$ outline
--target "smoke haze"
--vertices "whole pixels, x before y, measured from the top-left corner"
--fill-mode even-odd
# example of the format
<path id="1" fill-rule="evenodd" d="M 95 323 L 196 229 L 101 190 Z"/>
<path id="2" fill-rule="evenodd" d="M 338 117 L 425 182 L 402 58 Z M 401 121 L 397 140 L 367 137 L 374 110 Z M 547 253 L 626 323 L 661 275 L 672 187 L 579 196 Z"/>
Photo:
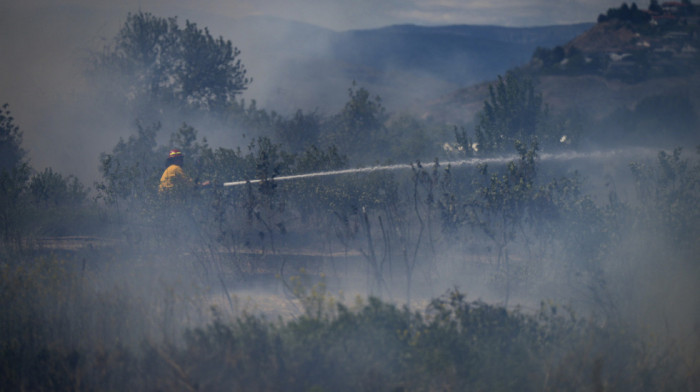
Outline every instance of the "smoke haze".
<path id="1" fill-rule="evenodd" d="M 11 374 L 18 353 L 17 385 L 27 386 L 42 369 L 69 369 L 65 390 L 90 389 L 138 390 L 119 383 L 134 382 L 144 390 L 203 389 L 234 373 L 227 366 L 252 369 L 247 382 L 273 382 L 264 356 L 270 354 L 281 385 L 294 379 L 302 391 L 316 388 L 311 380 L 326 365 L 345 371 L 340 358 L 363 365 L 354 347 L 371 346 L 367 390 L 413 390 L 409 387 L 371 388 L 382 380 L 374 363 L 405 366 L 417 378 L 416 389 L 452 389 L 474 366 L 492 362 L 495 378 L 525 368 L 523 381 L 556 390 L 556 373 L 570 389 L 624 390 L 608 380 L 629 376 L 631 385 L 694 386 L 700 378 L 697 368 L 700 339 L 700 236 L 700 163 L 694 150 L 697 143 L 698 74 L 636 84 L 594 76 L 549 75 L 540 85 L 551 93 L 527 115 L 547 117 L 548 101 L 564 115 L 548 117 L 531 133 L 506 129 L 474 115 L 489 97 L 488 81 L 531 58 L 533 46 L 562 44 L 591 25 L 551 26 L 560 23 L 588 22 L 620 1 L 473 0 L 247 1 L 35 1 L 0 5 L 0 106 L 6 101 L 23 135 L 31 166 L 77 176 L 99 196 L 94 200 L 67 186 L 49 172 L 23 182 L 23 193 L 6 192 L 13 180 L 1 172 L 0 217 L 0 374 Z M 252 83 L 240 97 L 287 120 L 269 132 L 283 141 L 255 137 L 243 121 L 157 106 L 162 126 L 154 142 L 149 123 L 135 124 L 135 111 L 108 90 L 111 75 L 87 75 L 92 55 L 111 43 L 130 12 L 191 21 L 237 46 Z M 496 305 L 492 320 L 469 310 L 459 317 L 475 317 L 474 325 L 456 327 L 454 313 L 442 321 L 486 349 L 465 361 L 471 349 L 462 350 L 417 320 L 397 328 L 389 322 L 411 314 L 371 308 L 356 325 L 334 305 L 369 296 L 424 312 L 426 324 L 446 315 L 428 303 L 443 295 L 443 305 L 457 298 L 455 287 L 472 299 Z M 191 180 L 161 191 L 158 186 L 169 137 L 178 131 Z M 421 346 L 424 351 L 402 351 L 397 360 L 383 358 L 384 344 Z M 316 355 L 322 350 L 297 336 L 310 330 L 308 337 L 329 340 L 328 361 Z M 318 327 L 328 321 L 351 336 L 327 334 Z M 494 148 L 477 139 L 475 129 L 492 132 Z M 448 100 L 456 102 L 450 117 L 433 108 Z M 240 347 L 265 351 L 264 355 L 230 356 Z M 99 154 L 114 151 L 112 158 L 101 177 Z M 365 89 L 381 98 L 388 117 L 373 99 L 362 100 Z M 399 36 L 412 47 L 388 54 Z M 565 104 L 598 110 L 594 113 L 566 112 Z M 366 111 L 343 112 L 349 97 Z M 384 339 L 373 322 L 389 326 L 391 339 Z M 518 351 L 529 338 L 542 351 Z M 492 26 L 548 26 L 541 29 L 508 29 Z M 435 24 L 417 51 L 412 44 Z M 294 368 L 309 355 L 310 371 Z M 456 98 L 469 85 L 470 103 Z M 685 149 L 661 153 L 681 140 Z M 519 144 L 531 135 L 543 144 Z M 637 108 L 640 98 L 662 93 Z M 293 117 L 298 108 L 313 116 Z M 597 95 L 606 87 L 618 94 Z M 309 138 L 321 145 L 306 149 Z M 248 316 L 261 312 L 264 322 Z"/>
<path id="2" fill-rule="evenodd" d="M 111 43 L 129 12 L 146 11 L 160 17 L 177 16 L 180 25 L 187 19 L 209 29 L 214 36 L 229 39 L 242 50 L 241 58 L 254 82 L 241 97 L 258 100 L 259 106 L 288 114 L 297 109 L 318 110 L 327 114 L 338 110 L 348 98 L 346 92 L 351 80 L 348 75 L 366 75 L 364 70 L 327 71 L 337 64 L 322 64 L 324 72 L 312 67 L 304 73 L 297 73 L 311 59 L 327 58 L 339 31 L 383 26 L 396 23 L 443 24 L 451 23 L 498 24 L 514 26 L 592 21 L 599 12 L 616 5 L 617 1 L 551 3 L 535 0 L 524 2 L 430 2 L 306 2 L 236 2 L 210 1 L 194 8 L 188 2 L 146 1 L 117 3 L 111 2 L 26 2 L 3 5 L 0 14 L 0 52 L 2 56 L 0 67 L 0 103 L 8 102 L 18 125 L 24 134 L 24 148 L 28 150 L 32 166 L 38 170 L 49 167 L 64 173 L 76 175 L 87 183 L 98 179 L 98 155 L 112 148 L 120 137 L 126 137 L 133 133 L 133 119 L 130 113 L 120 112 L 117 105 L 100 96 L 85 74 L 90 54 Z M 403 74 L 389 65 L 370 88 L 391 103 L 390 110 L 396 107 L 410 108 L 424 101 L 464 86 L 428 73 Z M 232 148 L 243 143 L 241 134 L 223 136 L 232 130 L 208 129 L 206 135 L 213 146 Z M 594 174 L 592 180 L 603 198 L 602 183 L 613 177 Z M 173 132 L 179 123 L 166 124 L 163 134 Z M 294 36 L 296 44 L 284 52 L 280 47 L 290 44 L 289 36 Z M 466 59 L 455 59 L 458 68 Z M 467 68 L 465 79 L 471 77 Z"/>
<path id="3" fill-rule="evenodd" d="M 161 17 L 177 16 L 181 25 L 187 19 L 209 29 L 215 37 L 220 35 L 242 49 L 242 59 L 254 81 L 243 97 L 284 113 L 301 108 L 308 110 L 337 110 L 346 98 L 345 92 L 351 80 L 334 73 L 319 73 L 312 69 L 306 74 L 293 73 L 300 67 L 286 67 L 285 64 L 297 64 L 328 51 L 330 32 L 403 23 L 434 24 L 460 23 L 523 26 L 592 21 L 600 10 L 617 2 L 572 2 L 562 7 L 567 12 L 558 12 L 561 6 L 537 1 L 484 3 L 474 2 L 329 2 L 299 1 L 294 3 L 273 1 L 254 2 L 240 1 L 235 2 L 211 1 L 201 2 L 195 7 L 184 1 L 83 2 L 79 1 L 56 2 L 35 0 L 26 2 L 7 2 L 1 6 L 0 62 L 0 102 L 9 104 L 17 123 L 24 134 L 24 145 L 35 168 L 53 167 L 62 172 L 74 174 L 90 182 L 97 177 L 96 166 L 98 154 L 109 149 L 119 138 L 129 135 L 134 128 L 128 113 L 114 112 L 114 104 L 95 95 L 84 74 L 90 53 L 110 44 L 129 12 L 145 11 Z M 404 79 L 407 75 L 414 84 L 410 94 L 394 89 L 385 90 L 379 84 L 374 92 L 388 99 L 403 97 L 413 103 L 463 86 L 448 84 L 431 74 L 404 75 L 390 70 L 385 73 L 395 79 L 382 82 L 387 86 L 408 85 Z M 305 39 L 286 52 L 280 52 L 274 41 L 284 37 L 292 26 L 308 30 L 299 37 Z M 240 19 L 251 16 L 265 18 L 246 21 Z M 81 153 L 76 155 L 75 145 L 80 146 Z M 283 22 L 276 17 L 297 23 Z"/>

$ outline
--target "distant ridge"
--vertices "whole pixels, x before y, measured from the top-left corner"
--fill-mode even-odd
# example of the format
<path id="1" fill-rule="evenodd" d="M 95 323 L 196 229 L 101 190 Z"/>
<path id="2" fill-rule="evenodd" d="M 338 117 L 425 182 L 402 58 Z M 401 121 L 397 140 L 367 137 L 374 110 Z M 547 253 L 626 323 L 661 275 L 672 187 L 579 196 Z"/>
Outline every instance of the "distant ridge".
<path id="1" fill-rule="evenodd" d="M 593 23 L 531 27 L 509 27 L 482 25 L 421 26 L 408 24 L 361 30 L 335 31 L 308 24 L 272 18 L 253 17 L 234 21 L 226 26 L 224 36 L 230 36 L 234 44 L 241 48 L 243 62 L 247 65 L 254 80 L 249 95 L 258 96 L 262 105 L 285 113 L 300 108 L 307 110 L 336 110 L 348 98 L 342 93 L 354 82 L 370 90 L 372 94 L 381 96 L 390 110 L 405 108 L 417 101 L 436 97 L 449 91 L 491 79 L 511 68 L 527 63 L 537 47 L 549 48 L 564 44 L 591 27 Z"/>
<path id="2" fill-rule="evenodd" d="M 360 32 L 364 31 L 376 33 L 390 32 L 408 34 L 439 34 L 479 38 L 490 37 L 490 39 L 507 42 L 527 44 L 532 43 L 540 44 L 549 41 L 556 45 L 562 43 L 562 37 L 575 37 L 594 26 L 594 23 L 575 23 L 577 24 L 536 26 L 530 27 L 512 27 L 493 25 L 467 25 L 463 24 L 428 26 L 409 24 L 393 25 L 375 29 L 363 30 L 351 30 L 346 33 Z"/>
<path id="3" fill-rule="evenodd" d="M 499 73 L 513 67 L 528 62 L 537 47 L 549 47 L 560 45 L 577 36 L 591 27 L 593 23 L 582 23 L 573 25 L 563 25 L 536 27 L 508 27 L 481 25 L 459 25 L 437 26 L 397 25 L 367 30 L 352 30 L 334 35 L 331 46 L 336 60 L 380 70 L 393 69 L 401 71 L 411 70 L 440 75 L 445 81 L 461 84 L 470 84 L 494 77 Z"/>
<path id="4" fill-rule="evenodd" d="M 608 19 L 601 21 L 564 44 L 548 49 L 538 49 L 529 62 L 513 68 L 533 79 L 537 89 L 552 110 L 562 113 L 584 113 L 597 122 L 617 113 L 634 110 L 641 102 L 662 102 L 672 100 L 687 104 L 695 113 L 700 113 L 700 14 L 683 14 L 673 23 L 660 24 L 654 20 L 633 22 L 628 20 Z M 483 107 L 484 100 L 488 99 L 488 87 L 493 79 L 453 91 L 432 102 L 422 106 L 423 116 L 448 121 L 456 121 L 470 118 Z M 672 118 L 665 118 L 661 123 L 672 123 Z"/>

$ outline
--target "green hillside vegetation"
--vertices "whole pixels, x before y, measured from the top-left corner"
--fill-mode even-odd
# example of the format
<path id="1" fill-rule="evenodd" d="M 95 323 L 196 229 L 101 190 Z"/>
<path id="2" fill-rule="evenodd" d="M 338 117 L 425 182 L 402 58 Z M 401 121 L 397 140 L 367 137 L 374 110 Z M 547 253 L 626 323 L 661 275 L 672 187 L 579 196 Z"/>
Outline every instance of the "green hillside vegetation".
<path id="1" fill-rule="evenodd" d="M 596 146 L 639 145 L 672 147 L 674 143 L 693 146 L 697 144 L 698 114 L 700 110 L 700 97 L 697 92 L 700 86 L 700 16 L 698 7 L 689 2 L 670 2 L 659 4 L 653 0 L 646 10 L 624 4 L 601 15 L 597 24 L 568 43 L 551 48 L 537 48 L 530 62 L 507 72 L 516 75 L 523 80 L 530 80 L 536 93 L 540 94 L 552 120 L 565 126 L 563 134 L 575 134 L 583 144 Z M 455 123 L 468 128 L 478 127 L 474 122 L 465 121 L 465 117 L 477 116 L 490 97 L 490 91 L 498 81 L 489 81 L 456 91 L 424 107 L 415 107 L 426 117 L 438 121 Z"/>
<path id="2" fill-rule="evenodd" d="M 601 14 L 596 25 L 590 30 L 563 46 L 557 46 L 552 49 L 540 48 L 534 52 L 531 66 L 543 74 L 556 74 L 571 75 L 594 74 L 613 79 L 619 79 L 629 82 L 639 82 L 650 78 L 685 75 L 696 72 L 700 63 L 700 10 L 690 2 L 666 2 L 661 5 L 655 0 L 650 3 L 648 10 L 640 10 L 634 2 L 630 7 L 624 2 L 620 8 L 609 9 L 606 14 Z"/>
<path id="3" fill-rule="evenodd" d="M 392 113 L 370 89 L 353 83 L 346 91 L 346 103 L 332 114 L 298 110 L 287 117 L 240 98 L 251 81 L 237 47 L 188 21 L 182 29 L 175 20 L 141 12 L 130 15 L 112 44 L 94 55 L 90 73 L 134 120 L 134 132 L 100 155 L 100 180 L 88 187 L 71 175 L 33 169 L 22 146 L 21 119 L 14 119 L 7 103 L 0 110 L 0 256 L 0 390 L 283 390 L 306 391 L 565 390 L 694 391 L 700 387 L 700 320 L 698 296 L 700 229 L 700 149 L 655 149 L 653 155 L 624 155 L 622 166 L 605 157 L 610 151 L 585 151 L 582 146 L 613 141 L 626 149 L 672 136 L 697 142 L 695 96 L 655 95 L 603 117 L 559 109 L 540 88 L 544 80 L 520 69 L 509 72 L 485 86 L 475 114 L 463 109 L 459 123 L 449 123 L 408 113 Z M 192 180 L 163 193 L 157 189 L 169 149 L 179 148 L 187 159 L 184 169 Z M 407 167 L 283 181 L 284 175 L 409 162 Z M 197 123 L 213 124 L 231 134 L 247 134 L 242 146 L 212 146 Z M 598 25 L 617 23 L 628 14 L 610 11 Z M 222 186 L 232 180 L 249 181 L 241 186 Z"/>

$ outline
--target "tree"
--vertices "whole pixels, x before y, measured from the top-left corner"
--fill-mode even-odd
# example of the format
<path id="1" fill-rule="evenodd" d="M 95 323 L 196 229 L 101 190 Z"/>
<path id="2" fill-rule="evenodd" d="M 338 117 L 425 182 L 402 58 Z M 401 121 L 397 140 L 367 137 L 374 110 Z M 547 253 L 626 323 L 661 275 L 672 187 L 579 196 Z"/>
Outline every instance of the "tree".
<path id="1" fill-rule="evenodd" d="M 78 205 L 86 200 L 88 192 L 76 177 L 71 175 L 64 176 L 47 167 L 44 171 L 34 174 L 31 178 L 28 185 L 28 193 L 34 203 L 41 208 L 54 207 L 64 205 Z"/>
<path id="2" fill-rule="evenodd" d="M 21 238 L 23 231 L 21 227 L 23 220 L 23 211 L 26 206 L 24 195 L 31 171 L 29 165 L 25 160 L 25 151 L 21 148 L 22 134 L 18 126 L 16 125 L 9 109 L 9 104 L 5 103 L 0 109 L 0 215 L 2 240 L 5 245 L 21 245 Z"/>
<path id="3" fill-rule="evenodd" d="M 627 21 L 637 24 L 643 24 L 649 22 L 651 15 L 638 9 L 636 3 L 632 3 L 631 7 L 627 3 L 623 3 L 620 8 L 610 8 L 605 15 L 600 14 L 598 18 L 599 23 L 612 20 Z"/>
<path id="4" fill-rule="evenodd" d="M 21 165 L 24 161 L 26 153 L 21 147 L 22 139 L 22 133 L 17 125 L 15 125 L 14 120 L 9 109 L 9 104 L 5 103 L 0 109 L 0 171 L 11 170 Z"/>
<path id="5" fill-rule="evenodd" d="M 293 117 L 289 120 L 285 119 L 279 119 L 275 125 L 275 134 L 287 147 L 292 152 L 300 152 L 316 143 L 320 134 L 321 120 L 320 116 L 314 112 L 310 113 L 304 114 L 302 110 L 297 110 Z"/>
<path id="6" fill-rule="evenodd" d="M 695 12 L 695 7 L 690 0 L 683 0 L 680 2 L 684 5 L 685 9 L 685 13 L 688 15 L 693 15 Z"/>
<path id="7" fill-rule="evenodd" d="M 430 157 L 434 157 L 439 152 L 438 145 L 431 137 L 431 131 L 426 123 L 412 116 L 406 115 L 402 115 L 395 118 L 388 124 L 386 135 L 383 139 L 387 145 L 386 151 L 390 153 L 390 156 L 393 161 L 413 161 Z"/>
<path id="8" fill-rule="evenodd" d="M 332 144 L 337 144 L 341 151 L 350 153 L 357 152 L 362 152 L 366 154 L 385 150 L 381 147 L 372 142 L 378 140 L 377 134 L 384 129 L 384 125 L 387 116 L 380 97 L 371 98 L 370 93 L 364 88 L 355 89 L 356 85 L 353 81 L 353 85 L 348 91 L 349 99 L 341 112 L 330 120 Z"/>
<path id="9" fill-rule="evenodd" d="M 195 23 L 187 21 L 185 29 L 180 31 L 181 49 L 181 64 L 175 74 L 182 90 L 177 95 L 178 100 L 190 106 L 214 110 L 222 109 L 234 101 L 236 96 L 244 91 L 251 80 L 246 77 L 246 69 L 238 58 L 240 51 L 232 46 L 231 41 L 225 40 L 221 37 L 214 39 L 207 29 L 198 29 Z"/>
<path id="10" fill-rule="evenodd" d="M 700 235 L 700 182 L 700 165 L 688 159 L 681 156 L 682 148 L 675 148 L 671 154 L 664 151 L 659 152 L 656 165 L 650 165 L 636 162 L 630 165 L 640 203 L 639 225 L 646 229 L 650 228 L 655 238 L 664 238 L 669 243 L 674 244 L 675 252 L 679 252 L 690 250 L 697 251 L 698 247 L 697 239 Z"/>
<path id="11" fill-rule="evenodd" d="M 527 143 L 534 141 L 545 120 L 547 113 L 543 106 L 542 94 L 536 94 L 532 80 L 519 77 L 512 72 L 508 72 L 505 78 L 499 76 L 496 86 L 489 86 L 490 99 L 484 102 L 484 107 L 477 115 L 478 122 L 475 131 L 479 151 L 494 152 L 503 152 L 516 141 Z"/>
<path id="12" fill-rule="evenodd" d="M 234 102 L 236 96 L 246 89 L 251 81 L 246 75 L 246 70 L 239 58 L 240 52 L 231 42 L 222 38 L 213 38 L 207 29 L 199 29 L 196 24 L 187 21 L 184 30 L 178 26 L 176 18 L 160 18 L 148 13 L 140 12 L 136 14 L 129 14 L 124 25 L 115 38 L 113 46 L 96 55 L 93 60 L 95 71 L 103 71 L 120 76 L 119 82 L 126 97 L 136 106 L 150 110 L 152 105 L 172 104 L 180 108 L 191 108 L 207 110 L 219 110 Z"/>
<path id="13" fill-rule="evenodd" d="M 160 128 L 160 123 L 147 127 L 137 124 L 137 134 L 130 136 L 126 141 L 121 138 L 110 154 L 102 153 L 100 157 L 100 170 L 104 181 L 95 185 L 101 196 L 109 202 L 114 203 L 122 199 L 142 198 L 147 194 L 155 192 L 161 172 L 162 160 L 156 150 L 157 145 L 156 136 Z"/>
<path id="14" fill-rule="evenodd" d="M 488 173 L 488 167 L 484 165 L 481 170 L 483 184 L 477 189 L 475 197 L 467 202 L 465 206 L 468 212 L 466 216 L 469 224 L 480 229 L 495 245 L 497 252 L 497 266 L 502 269 L 505 282 L 505 303 L 507 307 L 511 292 L 512 276 L 510 254 L 510 245 L 515 239 L 535 190 L 536 162 L 538 148 L 536 143 L 529 148 L 517 141 L 516 146 L 520 159 L 509 162 L 502 173 Z"/>

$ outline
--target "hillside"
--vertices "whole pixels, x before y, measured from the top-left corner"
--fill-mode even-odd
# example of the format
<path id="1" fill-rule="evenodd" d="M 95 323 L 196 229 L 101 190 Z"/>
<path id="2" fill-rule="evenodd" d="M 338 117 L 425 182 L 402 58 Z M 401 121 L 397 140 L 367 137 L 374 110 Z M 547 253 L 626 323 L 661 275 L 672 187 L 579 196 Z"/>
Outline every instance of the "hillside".
<path id="1" fill-rule="evenodd" d="M 332 57 L 337 61 L 356 65 L 360 68 L 367 68 L 379 71 L 414 71 L 435 75 L 447 81 L 457 84 L 471 84 L 494 76 L 494 72 L 501 72 L 527 61 L 537 47 L 553 47 L 589 28 L 589 24 L 524 28 L 513 28 L 494 26 L 477 26 L 461 25 L 432 27 L 409 25 L 392 26 L 380 29 L 343 32 L 333 37 L 332 44 Z"/>
<path id="2" fill-rule="evenodd" d="M 679 97 L 688 101 L 696 113 L 700 113 L 700 29 L 695 15 L 676 19 L 676 23 L 659 24 L 653 19 L 636 23 L 617 19 L 603 20 L 564 44 L 547 49 L 541 48 L 535 51 L 531 60 L 513 68 L 535 80 L 536 87 L 555 114 L 575 111 L 589 115 L 593 121 L 600 121 L 620 110 L 634 110 L 640 102 L 656 97 Z M 469 122 L 488 97 L 488 85 L 493 82 L 485 82 L 455 91 L 430 104 L 423 114 L 443 121 L 460 122 Z"/>
<path id="3" fill-rule="evenodd" d="M 591 27 L 590 23 L 567 25 L 520 28 L 463 25 L 443 26 L 427 26 L 401 25 L 382 28 L 339 32 L 301 23 L 269 18 L 246 18 L 217 29 L 226 37 L 232 37 L 233 41 L 242 51 L 242 57 L 254 81 L 246 95 L 250 98 L 257 99 L 262 106 L 283 112 L 289 112 L 300 108 L 308 110 L 336 111 L 344 102 L 346 97 L 343 93 L 354 81 L 381 96 L 389 109 L 399 110 L 439 96 L 460 87 L 491 79 L 511 68 L 526 63 L 536 48 L 562 45 Z"/>
<path id="4" fill-rule="evenodd" d="M 574 76 L 556 75 L 541 75 L 536 78 L 536 89 L 542 93 L 544 100 L 555 113 L 563 113 L 573 109 L 589 114 L 593 119 L 600 120 L 621 108 L 632 109 L 643 99 L 655 96 L 684 96 L 689 98 L 696 113 L 700 113 L 700 72 L 687 76 L 675 76 L 651 79 L 643 82 L 631 84 L 620 80 L 606 78 L 599 75 L 578 75 Z M 483 106 L 489 95 L 488 88 L 492 82 L 485 82 L 452 92 L 426 105 L 421 113 L 421 117 L 456 123 L 468 123 Z"/>
<path id="5" fill-rule="evenodd" d="M 602 121 L 620 109 L 633 110 L 644 99 L 660 96 L 688 97 L 695 112 L 700 114 L 700 78 L 696 72 L 698 33 L 684 22 L 682 27 L 671 25 L 636 24 L 618 20 L 607 20 L 599 23 L 525 28 L 510 28 L 494 26 L 432 26 L 398 25 L 377 29 L 337 32 L 313 26 L 273 19 L 241 20 L 235 27 L 256 37 L 255 41 L 243 41 L 242 50 L 255 80 L 248 95 L 259 100 L 261 106 L 287 113 L 297 109 L 333 112 L 344 104 L 346 97 L 342 92 L 354 81 L 380 96 L 388 110 L 396 112 L 409 111 L 422 117 L 459 124 L 469 124 L 488 96 L 488 84 L 511 69 L 519 69 L 535 79 L 537 88 L 554 113 L 565 113 L 572 110 L 585 114 L 595 121 Z"/>

